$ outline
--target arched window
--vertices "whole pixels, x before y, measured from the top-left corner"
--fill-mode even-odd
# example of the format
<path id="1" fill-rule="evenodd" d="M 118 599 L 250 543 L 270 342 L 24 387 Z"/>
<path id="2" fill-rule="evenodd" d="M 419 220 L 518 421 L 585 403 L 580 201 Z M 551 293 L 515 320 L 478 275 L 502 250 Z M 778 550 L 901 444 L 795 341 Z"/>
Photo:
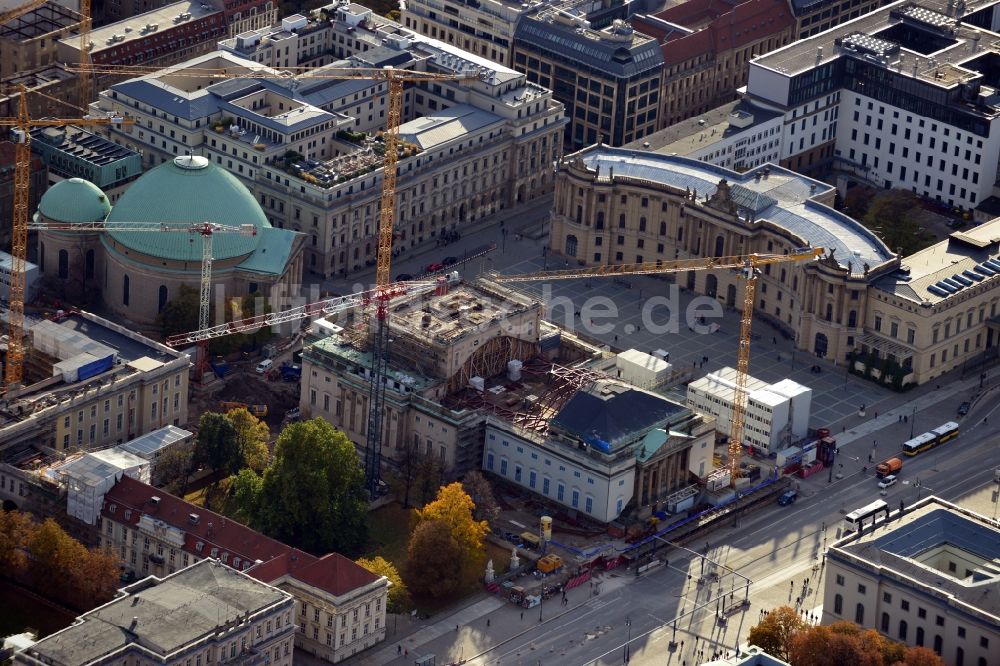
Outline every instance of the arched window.
<path id="1" fill-rule="evenodd" d="M 95 251 L 92 249 L 86 251 L 85 260 L 85 279 L 93 279 L 95 272 Z"/>
<path id="2" fill-rule="evenodd" d="M 129 305 L 130 287 L 130 281 L 128 276 L 124 274 L 123 278 L 122 289 L 123 289 L 122 296 L 122 303 L 125 307 Z"/>
<path id="3" fill-rule="evenodd" d="M 826 307 L 826 312 L 825 319 L 828 321 L 832 321 L 832 316 L 833 312 L 832 308 L 832 304 L 827 304 Z"/>
<path id="4" fill-rule="evenodd" d="M 841 594 L 836 594 L 834 600 L 834 614 L 838 615 L 842 615 L 843 607 L 843 598 Z"/>
<path id="5" fill-rule="evenodd" d="M 857 314 L 855 310 L 850 310 L 848 317 L 848 327 L 852 328 L 857 326 Z"/>
<path id="6" fill-rule="evenodd" d="M 566 255 L 574 257 L 577 256 L 577 239 L 575 235 L 568 235 L 566 238 L 565 247 L 565 251 Z"/>
<path id="7" fill-rule="evenodd" d="M 723 236 L 719 235 L 715 241 L 715 248 L 714 257 L 722 257 L 724 253 L 724 248 L 725 242 Z"/>
<path id="8" fill-rule="evenodd" d="M 604 230 L 604 221 L 605 217 L 603 211 L 599 211 L 596 216 L 595 229 L 600 230 Z"/>
<path id="9" fill-rule="evenodd" d="M 890 621 L 889 613 L 883 612 L 881 616 L 881 631 L 886 633 L 889 631 Z"/>
<path id="10" fill-rule="evenodd" d="M 646 229 L 647 221 L 645 217 L 641 217 L 639 223 L 639 231 L 646 231 Z"/>
<path id="11" fill-rule="evenodd" d="M 665 221 L 660 223 L 659 235 L 664 236 L 667 234 L 667 224 Z"/>
<path id="12" fill-rule="evenodd" d="M 942 650 L 943 642 L 941 635 L 937 634 L 934 636 L 933 647 L 934 652 L 940 655 Z"/>
<path id="13" fill-rule="evenodd" d="M 855 623 L 859 625 L 864 625 L 864 605 L 861 603 L 857 603 L 856 607 L 855 618 Z"/>
<path id="14" fill-rule="evenodd" d="M 964 651 L 962 647 L 957 647 L 956 650 L 955 666 L 964 666 Z"/>
<path id="15" fill-rule="evenodd" d="M 158 313 L 162 312 L 168 300 L 168 291 L 166 285 L 160 285 L 158 292 Z"/>
<path id="16" fill-rule="evenodd" d="M 58 279 L 66 279 L 68 276 L 68 251 L 62 248 L 58 253 Z"/>
<path id="17" fill-rule="evenodd" d="M 920 646 L 924 646 L 924 629 L 918 626 L 916 630 L 915 641 L 915 645 Z"/>
<path id="18" fill-rule="evenodd" d="M 906 620 L 901 620 L 899 624 L 899 628 L 898 635 L 899 640 L 905 642 L 907 638 L 907 634 L 908 626 Z"/>

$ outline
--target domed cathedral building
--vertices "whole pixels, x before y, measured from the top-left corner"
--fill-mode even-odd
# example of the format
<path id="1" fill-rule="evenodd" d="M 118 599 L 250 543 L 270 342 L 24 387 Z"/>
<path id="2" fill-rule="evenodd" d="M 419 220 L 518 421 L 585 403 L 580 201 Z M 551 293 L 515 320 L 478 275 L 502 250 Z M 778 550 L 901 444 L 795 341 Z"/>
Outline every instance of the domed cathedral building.
<path id="1" fill-rule="evenodd" d="M 210 222 L 233 226 L 252 224 L 257 230 L 254 236 L 220 232 L 213 237 L 213 300 L 239 298 L 259 292 L 264 297 L 298 295 L 302 278 L 304 234 L 272 227 L 250 191 L 232 175 L 199 156 L 179 156 L 152 169 L 136 180 L 112 207 L 100 189 L 85 180 L 71 179 L 54 184 L 43 196 L 36 215 L 36 220 L 73 224 L 101 221 L 120 223 L 189 223 Z M 200 282 L 202 258 L 202 236 L 181 231 L 109 231 L 95 232 L 43 231 L 38 234 L 39 265 L 43 276 L 62 281 L 82 280 L 86 290 L 99 289 L 106 309 L 139 326 L 152 328 L 166 303 L 178 295 L 182 284 L 196 289 Z"/>
<path id="2" fill-rule="evenodd" d="M 836 188 L 771 164 L 742 173 L 685 157 L 595 145 L 563 158 L 558 162 L 550 247 L 571 261 L 587 266 L 762 253 L 783 254 L 802 247 L 825 248 L 825 254 L 820 260 L 764 266 L 758 285 L 754 312 L 757 321 L 769 321 L 794 340 L 799 349 L 844 365 L 867 337 L 866 312 L 874 296 L 869 287 L 877 278 L 898 271 L 901 261 L 883 242 L 857 221 L 832 209 Z M 701 270 L 676 274 L 677 285 L 714 298 L 725 306 L 742 309 L 743 283 L 735 271 Z M 914 363 L 914 358 L 899 356 L 899 364 Z"/>

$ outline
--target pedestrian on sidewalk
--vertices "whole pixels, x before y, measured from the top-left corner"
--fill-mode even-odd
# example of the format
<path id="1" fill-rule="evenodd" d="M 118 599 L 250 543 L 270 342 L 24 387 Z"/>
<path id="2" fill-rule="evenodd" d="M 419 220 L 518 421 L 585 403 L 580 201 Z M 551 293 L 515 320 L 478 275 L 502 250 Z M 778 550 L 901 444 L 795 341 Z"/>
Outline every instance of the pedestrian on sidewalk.
<path id="1" fill-rule="evenodd" d="M 490 627 L 491 623 L 491 622 L 490 618 L 487 618 L 487 624 L 486 622 L 487 627 Z"/>
<path id="2" fill-rule="evenodd" d="M 401 654 L 402 654 L 402 647 L 401 645 L 397 645 L 397 656 Z"/>
<path id="3" fill-rule="evenodd" d="M 522 610 L 520 614 L 520 618 L 523 622 L 524 613 Z"/>

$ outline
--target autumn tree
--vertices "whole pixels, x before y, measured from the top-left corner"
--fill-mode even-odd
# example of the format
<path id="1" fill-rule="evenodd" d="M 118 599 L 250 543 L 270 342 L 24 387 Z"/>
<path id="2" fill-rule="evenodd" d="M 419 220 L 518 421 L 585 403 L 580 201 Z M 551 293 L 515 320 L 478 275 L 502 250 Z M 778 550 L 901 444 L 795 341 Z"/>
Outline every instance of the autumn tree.
<path id="1" fill-rule="evenodd" d="M 408 546 L 408 554 L 404 574 L 404 579 L 413 594 L 434 598 L 443 598 L 455 593 L 461 584 L 462 574 L 463 548 L 453 535 L 452 526 L 441 520 L 425 520 L 417 525 L 411 535 Z"/>
<path id="2" fill-rule="evenodd" d="M 387 605 L 387 611 L 391 613 L 399 613 L 407 611 L 411 607 L 411 602 L 407 588 L 394 564 L 380 556 L 372 558 L 359 558 L 356 563 L 374 574 L 386 577 L 390 583 Z"/>
<path id="3" fill-rule="evenodd" d="M 0 510 L 0 571 L 9 576 L 19 575 L 25 571 L 28 563 L 27 554 L 27 545 L 32 539 L 37 526 L 29 514 L 18 511 L 6 511 Z"/>
<path id="4" fill-rule="evenodd" d="M 321 418 L 287 425 L 277 439 L 272 460 L 264 472 L 251 525 L 272 537 L 315 554 L 320 554 L 334 550 L 341 552 L 357 551 L 367 540 L 367 496 L 364 484 L 364 475 L 354 444 L 343 434 Z"/>
<path id="5" fill-rule="evenodd" d="M 793 636 L 802 629 L 807 626 L 798 611 L 788 606 L 781 606 L 771 611 L 755 626 L 751 628 L 748 638 L 748 643 L 759 647 L 774 657 L 787 661 Z"/>
<path id="6" fill-rule="evenodd" d="M 242 407 L 228 411 L 225 416 L 233 426 L 237 444 L 242 458 L 246 466 L 258 473 L 262 473 L 268 463 L 269 453 L 267 443 L 270 436 L 270 431 L 266 423 L 253 415 L 245 408 Z"/>
<path id="7" fill-rule="evenodd" d="M 199 464 L 205 464 L 215 472 L 227 475 L 237 472 L 244 466 L 244 462 L 235 427 L 231 421 L 223 414 L 212 412 L 206 412 L 201 416 L 194 452 L 195 461 Z"/>
<path id="8" fill-rule="evenodd" d="M 911 646 L 905 648 L 903 659 L 899 662 L 894 663 L 893 666 L 900 664 L 907 666 L 946 666 L 940 656 L 927 647 L 921 646 Z"/>
<path id="9" fill-rule="evenodd" d="M 827 626 L 802 626 L 791 638 L 787 661 L 794 666 L 840 666 L 847 663 L 855 666 L 944 666 L 943 662 L 934 652 L 921 648 L 910 648 L 889 639 L 873 629 L 863 629 L 852 622 L 840 621 Z"/>
<path id="10" fill-rule="evenodd" d="M 483 554 L 483 540 L 489 529 L 487 522 L 474 520 L 475 503 L 460 483 L 454 482 L 440 488 L 436 499 L 415 512 L 416 522 L 440 521 L 447 525 L 452 536 L 460 548 L 463 563 L 475 563 Z"/>
<path id="11" fill-rule="evenodd" d="M 27 545 L 30 554 L 29 567 L 33 584 L 39 592 L 80 608 L 88 609 L 112 598 L 117 587 L 119 574 L 118 559 L 112 552 L 97 550 L 88 550 L 64 531 L 52 518 L 45 520 L 34 532 Z"/>
<path id="12" fill-rule="evenodd" d="M 498 519 L 501 510 L 488 480 L 479 470 L 472 470 L 465 475 L 462 484 L 465 490 L 474 503 L 475 507 L 473 514 L 474 520 L 484 520 L 489 523 Z"/>

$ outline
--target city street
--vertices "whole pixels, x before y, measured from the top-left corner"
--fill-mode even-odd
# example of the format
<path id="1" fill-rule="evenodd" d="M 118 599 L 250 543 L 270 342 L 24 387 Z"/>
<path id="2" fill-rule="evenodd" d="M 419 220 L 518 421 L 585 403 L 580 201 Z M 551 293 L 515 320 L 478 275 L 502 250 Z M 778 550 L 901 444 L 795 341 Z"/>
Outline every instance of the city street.
<path id="1" fill-rule="evenodd" d="M 839 537 L 843 514 L 881 497 L 872 471 L 862 472 L 860 463 L 850 462 L 842 479 L 829 482 L 826 473 L 801 482 L 800 501 L 789 507 L 772 506 L 743 519 L 737 529 L 731 526 L 709 535 L 709 558 L 751 579 L 750 606 L 720 626 L 715 617 L 719 596 L 733 594 L 736 602 L 743 598 L 743 579 L 724 574 L 719 582 L 699 586 L 701 559 L 673 550 L 667 566 L 636 578 L 621 571 L 604 578 L 597 596 L 586 586 L 569 591 L 567 608 L 556 597 L 542 604 L 543 623 L 538 623 L 539 608 L 523 610 L 490 596 L 403 639 L 390 638 L 385 648 L 356 661 L 360 664 L 410 664 L 414 656 L 435 653 L 438 665 L 460 662 L 482 666 L 551 664 L 604 665 L 625 663 L 625 644 L 629 644 L 629 663 L 639 666 L 694 664 L 716 652 L 744 642 L 749 628 L 759 621 L 761 611 L 800 600 L 799 607 L 819 617 L 824 579 L 819 555 L 826 543 Z M 996 435 L 980 421 L 998 407 L 994 400 L 987 402 L 966 420 L 969 429 L 945 447 L 905 460 L 900 482 L 883 497 L 892 507 L 932 494 L 960 503 L 991 517 L 997 513 L 991 494 L 993 470 L 1000 462 L 995 450 Z M 842 458 L 858 457 L 860 442 L 842 449 Z M 944 420 L 948 415 L 943 407 L 925 417 L 932 421 Z M 886 444 L 883 457 L 898 452 L 899 439 Z M 407 659 L 395 657 L 397 644 L 408 651 Z M 670 623 L 678 617 L 676 636 Z M 676 650 L 669 650 L 670 640 L 677 640 Z M 697 604 L 706 604 L 700 611 L 690 612 Z"/>

